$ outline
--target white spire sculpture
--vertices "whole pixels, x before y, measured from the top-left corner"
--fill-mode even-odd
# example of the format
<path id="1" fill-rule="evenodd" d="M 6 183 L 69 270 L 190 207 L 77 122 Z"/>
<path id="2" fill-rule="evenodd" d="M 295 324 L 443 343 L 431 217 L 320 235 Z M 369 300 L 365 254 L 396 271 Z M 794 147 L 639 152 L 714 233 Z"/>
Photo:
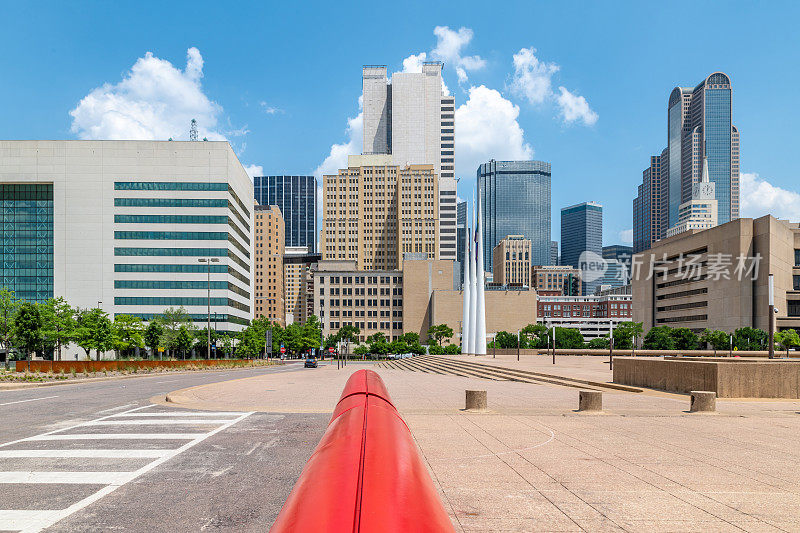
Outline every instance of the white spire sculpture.
<path id="1" fill-rule="evenodd" d="M 471 232 L 470 239 L 471 248 L 469 256 L 469 268 L 470 276 L 469 280 L 470 286 L 469 303 L 469 323 L 470 329 L 468 334 L 469 338 L 469 353 L 476 354 L 475 335 L 475 329 L 477 313 L 477 288 L 476 273 L 477 273 L 475 244 L 474 236 Z M 473 232 L 476 228 L 474 216 L 475 214 L 474 204 L 473 202 L 473 223 L 471 229 Z"/>
<path id="2" fill-rule="evenodd" d="M 475 277 L 477 282 L 476 295 L 476 320 L 473 322 L 475 330 L 475 342 L 473 348 L 475 355 L 486 355 L 486 332 L 485 309 L 485 296 L 484 292 L 485 286 L 484 260 L 483 256 L 482 207 L 479 187 L 478 189 L 477 233 L 477 242 L 476 246 L 477 256 L 477 266 Z"/>
<path id="3" fill-rule="evenodd" d="M 470 231 L 469 223 L 466 223 L 464 245 L 463 269 L 462 298 L 463 302 L 462 309 L 461 348 L 463 354 L 467 354 L 472 353 L 472 330 L 470 320 L 470 301 L 471 287 L 470 266 L 471 262 Z"/>

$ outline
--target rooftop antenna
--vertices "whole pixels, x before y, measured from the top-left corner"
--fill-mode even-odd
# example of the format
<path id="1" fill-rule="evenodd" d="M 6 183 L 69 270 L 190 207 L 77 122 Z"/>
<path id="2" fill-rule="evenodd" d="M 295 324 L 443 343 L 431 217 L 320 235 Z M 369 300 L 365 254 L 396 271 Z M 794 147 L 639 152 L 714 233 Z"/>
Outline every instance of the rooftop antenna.
<path id="1" fill-rule="evenodd" d="M 197 141 L 198 139 L 198 132 L 197 123 L 196 119 L 192 119 L 191 122 L 189 136 L 189 140 L 192 141 Z"/>

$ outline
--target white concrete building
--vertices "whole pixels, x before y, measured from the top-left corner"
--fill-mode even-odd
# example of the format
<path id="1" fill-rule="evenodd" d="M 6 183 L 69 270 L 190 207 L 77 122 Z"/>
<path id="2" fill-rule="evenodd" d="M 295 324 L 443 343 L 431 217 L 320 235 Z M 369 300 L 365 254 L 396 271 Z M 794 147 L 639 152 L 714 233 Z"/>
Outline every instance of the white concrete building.
<path id="1" fill-rule="evenodd" d="M 718 224 L 718 202 L 716 195 L 715 183 L 709 180 L 708 165 L 707 158 L 704 157 L 701 181 L 693 185 L 691 199 L 679 205 L 679 222 L 667 230 L 666 236 L 671 237 L 690 230 L 702 230 L 714 227 Z"/>
<path id="2" fill-rule="evenodd" d="M 171 307 L 183 306 L 201 328 L 208 314 L 209 263 L 212 320 L 220 331 L 239 331 L 252 316 L 252 242 L 253 184 L 228 142 L 113 141 L 0 141 L 0 192 L 3 212 L 2 239 L 3 246 L 2 283 L 22 298 L 39 301 L 62 295 L 71 305 L 86 308 L 99 306 L 110 315 L 131 314 L 147 319 Z M 208 257 L 219 262 L 202 263 Z"/>
<path id="3" fill-rule="evenodd" d="M 439 183 L 440 259 L 456 260 L 457 226 L 456 204 L 457 200 L 454 159 L 454 120 L 455 106 L 454 97 L 443 94 L 442 75 L 442 62 L 425 62 L 420 73 L 394 73 L 389 83 L 386 65 L 372 65 L 364 67 L 362 73 L 363 117 L 363 154 L 391 154 L 393 164 L 402 167 L 415 164 L 433 164 Z"/>

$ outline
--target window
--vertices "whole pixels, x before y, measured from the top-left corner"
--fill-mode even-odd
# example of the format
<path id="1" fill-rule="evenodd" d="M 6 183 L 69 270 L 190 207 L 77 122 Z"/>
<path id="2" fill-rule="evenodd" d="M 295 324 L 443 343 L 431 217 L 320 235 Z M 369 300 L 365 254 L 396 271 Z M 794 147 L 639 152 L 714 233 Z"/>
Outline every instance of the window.
<path id="1" fill-rule="evenodd" d="M 225 232 L 172 232 L 136 231 L 114 231 L 115 239 L 152 240 L 227 240 L 229 235 Z"/>
<path id="2" fill-rule="evenodd" d="M 228 224 L 229 219 L 227 216 L 199 215 L 115 215 L 114 220 L 115 223 L 158 223 L 177 224 L 181 223 L 200 224 Z"/>
<path id="3" fill-rule="evenodd" d="M 115 182 L 115 190 L 152 190 L 163 191 L 167 190 L 172 191 L 180 190 L 181 191 L 228 191 L 229 187 L 226 182 Z"/>
<path id="4" fill-rule="evenodd" d="M 206 306 L 209 300 L 205 297 L 114 297 L 114 305 L 124 306 L 131 305 L 140 306 L 147 305 L 164 307 L 169 306 Z M 250 312 L 250 307 L 247 305 L 228 298 L 211 298 L 211 306 L 228 306 L 246 312 Z"/>
<path id="5" fill-rule="evenodd" d="M 114 198 L 114 205 L 120 207 L 201 207 L 205 208 L 212 207 L 227 207 L 229 203 L 226 199 L 179 199 L 157 198 Z"/>
<path id="6" fill-rule="evenodd" d="M 789 300 L 787 303 L 788 307 L 788 311 L 787 316 L 792 317 L 800 317 L 800 300 Z"/>
<path id="7" fill-rule="evenodd" d="M 793 290 L 796 291 L 800 291 L 800 275 L 794 275 L 793 278 Z"/>
<path id="8" fill-rule="evenodd" d="M 795 249 L 794 252 L 794 265 L 800 267 L 800 249 Z"/>

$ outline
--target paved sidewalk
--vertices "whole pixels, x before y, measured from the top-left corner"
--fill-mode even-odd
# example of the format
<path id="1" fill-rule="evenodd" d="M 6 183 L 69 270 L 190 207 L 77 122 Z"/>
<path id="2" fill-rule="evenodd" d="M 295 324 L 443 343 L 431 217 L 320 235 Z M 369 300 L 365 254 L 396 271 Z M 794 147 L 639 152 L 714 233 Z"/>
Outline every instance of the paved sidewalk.
<path id="1" fill-rule="evenodd" d="M 800 453 L 800 401 L 718 401 L 718 415 L 687 414 L 687 396 L 604 392 L 604 415 L 576 414 L 578 390 L 558 386 L 494 381 L 411 372 L 351 363 L 344 371 L 334 365 L 201 386 L 170 394 L 180 406 L 204 409 L 280 412 L 331 412 L 349 375 L 360 367 L 378 370 L 418 444 L 457 531 L 797 531 L 800 527 Z M 596 375 L 603 371 L 600 358 L 565 358 L 563 369 L 571 368 L 569 377 Z M 462 412 L 465 389 L 487 389 L 491 411 L 484 414 Z"/>

